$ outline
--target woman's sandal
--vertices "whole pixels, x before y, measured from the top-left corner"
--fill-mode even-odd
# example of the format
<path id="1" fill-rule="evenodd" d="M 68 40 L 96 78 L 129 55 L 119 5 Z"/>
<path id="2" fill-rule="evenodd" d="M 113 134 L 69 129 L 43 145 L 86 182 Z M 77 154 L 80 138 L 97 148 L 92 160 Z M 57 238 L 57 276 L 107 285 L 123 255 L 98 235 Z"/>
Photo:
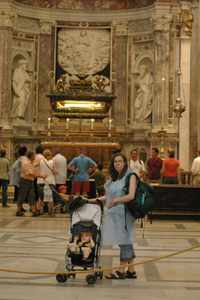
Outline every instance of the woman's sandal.
<path id="1" fill-rule="evenodd" d="M 113 280 L 125 279 L 126 278 L 125 274 L 119 271 L 115 271 L 114 273 L 109 274 L 104 277 L 107 279 L 115 279 Z"/>
<path id="2" fill-rule="evenodd" d="M 132 272 L 128 271 L 127 271 L 125 275 L 125 278 L 130 279 L 136 279 L 137 277 L 137 275 L 135 271 Z"/>

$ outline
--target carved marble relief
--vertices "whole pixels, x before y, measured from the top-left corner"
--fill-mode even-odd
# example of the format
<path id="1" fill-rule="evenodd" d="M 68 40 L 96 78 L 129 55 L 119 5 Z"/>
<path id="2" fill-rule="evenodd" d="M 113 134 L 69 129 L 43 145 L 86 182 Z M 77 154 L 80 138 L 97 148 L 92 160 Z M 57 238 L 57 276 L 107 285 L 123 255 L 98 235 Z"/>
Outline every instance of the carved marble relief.
<path id="1" fill-rule="evenodd" d="M 93 89 L 98 89 L 98 84 L 99 80 L 104 81 L 105 83 L 105 89 L 108 93 L 111 89 L 110 84 L 110 58 L 111 54 L 110 43 L 110 30 L 94 29 L 78 29 L 59 29 L 58 32 L 57 64 L 56 72 L 57 72 L 56 76 L 58 80 L 61 79 L 65 81 L 66 89 L 70 84 L 70 80 L 78 80 L 79 78 L 83 78 L 91 81 Z"/>
<path id="2" fill-rule="evenodd" d="M 131 107 L 130 108 L 132 112 L 131 117 L 132 121 L 136 121 L 138 123 L 151 123 L 152 119 L 153 110 L 154 86 L 154 80 L 153 73 L 154 67 L 153 56 L 152 43 L 142 43 L 137 45 L 133 45 L 130 49 L 131 68 L 130 70 L 131 82 L 130 103 Z"/>
<path id="3" fill-rule="evenodd" d="M 134 108 L 135 116 L 135 120 L 138 122 L 150 122 L 151 119 L 150 119 L 152 112 L 153 90 L 153 78 L 151 68 L 152 70 L 151 62 L 147 60 L 147 61 L 144 60 L 139 64 L 138 69 L 138 75 L 135 81 L 135 90 L 136 88 L 135 97 Z"/>
<path id="4" fill-rule="evenodd" d="M 151 5 L 156 1 L 154 0 L 16 0 L 22 3 L 37 6 L 51 8 L 55 8 L 76 9 L 115 9 L 113 10 L 120 9 L 137 8 L 145 6 Z"/>
<path id="5" fill-rule="evenodd" d="M 14 62 L 16 59 L 16 66 L 14 69 L 12 79 L 13 100 L 12 105 L 12 110 L 11 114 L 12 118 L 23 120 L 25 119 L 25 113 L 27 109 L 29 103 L 29 99 L 31 94 L 31 87 L 32 79 L 28 73 L 27 70 L 27 62 L 25 58 L 20 58 L 15 57 Z"/>
<path id="6" fill-rule="evenodd" d="M 15 25 L 15 29 L 20 32 L 24 32 L 35 33 L 39 33 L 40 29 L 39 23 L 38 20 L 30 18 L 19 16 L 17 16 L 17 21 Z"/>

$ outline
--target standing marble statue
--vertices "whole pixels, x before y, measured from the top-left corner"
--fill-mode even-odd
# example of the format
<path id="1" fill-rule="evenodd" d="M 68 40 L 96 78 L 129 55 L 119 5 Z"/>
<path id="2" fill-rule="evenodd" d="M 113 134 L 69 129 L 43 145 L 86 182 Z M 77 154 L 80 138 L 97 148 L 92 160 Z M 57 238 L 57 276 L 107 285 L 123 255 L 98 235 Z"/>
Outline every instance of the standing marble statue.
<path id="1" fill-rule="evenodd" d="M 140 69 L 139 76 L 136 83 L 136 88 L 135 109 L 135 120 L 140 121 L 140 122 L 144 121 L 151 115 L 152 111 L 152 107 L 153 89 L 153 78 L 151 73 L 148 69 L 147 65 L 141 64 Z"/>
<path id="2" fill-rule="evenodd" d="M 21 59 L 17 62 L 17 66 L 13 73 L 12 82 L 13 95 L 12 116 L 13 118 L 24 119 L 30 96 L 31 92 L 31 79 L 26 69 L 27 65 L 27 61 L 25 59 Z"/>

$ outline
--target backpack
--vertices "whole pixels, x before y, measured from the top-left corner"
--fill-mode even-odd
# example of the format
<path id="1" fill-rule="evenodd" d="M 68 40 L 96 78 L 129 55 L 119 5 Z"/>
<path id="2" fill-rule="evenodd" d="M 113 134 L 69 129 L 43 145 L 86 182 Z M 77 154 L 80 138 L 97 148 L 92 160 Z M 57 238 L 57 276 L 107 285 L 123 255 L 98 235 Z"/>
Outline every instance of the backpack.
<path id="1" fill-rule="evenodd" d="M 136 186 L 135 198 L 126 203 L 125 204 L 125 208 L 127 208 L 131 214 L 135 219 L 143 218 L 150 212 L 151 212 L 154 207 L 154 191 L 152 187 L 147 183 L 140 180 L 140 179 L 136 173 L 129 173 L 126 178 L 125 183 L 124 190 L 127 195 L 129 191 L 129 186 L 130 178 L 133 174 L 134 175 L 136 176 L 137 188 Z"/>

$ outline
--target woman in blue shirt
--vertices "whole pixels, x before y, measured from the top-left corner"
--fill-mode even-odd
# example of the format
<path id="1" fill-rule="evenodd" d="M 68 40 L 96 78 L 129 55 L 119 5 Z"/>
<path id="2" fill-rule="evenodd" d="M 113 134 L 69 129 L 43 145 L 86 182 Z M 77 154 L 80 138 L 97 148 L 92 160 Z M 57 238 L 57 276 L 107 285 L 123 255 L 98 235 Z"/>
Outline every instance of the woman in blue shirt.
<path id="1" fill-rule="evenodd" d="M 120 249 L 120 268 L 106 276 L 107 279 L 114 279 L 137 278 L 136 273 L 134 269 L 133 263 L 135 256 L 133 245 L 134 227 L 135 220 L 129 212 L 125 208 L 124 203 L 128 202 L 132 199 L 134 199 L 136 187 L 136 178 L 133 174 L 130 179 L 129 189 L 129 193 L 125 195 L 124 188 L 126 177 L 130 172 L 127 161 L 126 157 L 121 153 L 117 153 L 112 157 L 110 165 L 110 179 L 105 185 L 105 201 L 106 205 L 103 226 L 103 245 L 118 245 Z"/>

